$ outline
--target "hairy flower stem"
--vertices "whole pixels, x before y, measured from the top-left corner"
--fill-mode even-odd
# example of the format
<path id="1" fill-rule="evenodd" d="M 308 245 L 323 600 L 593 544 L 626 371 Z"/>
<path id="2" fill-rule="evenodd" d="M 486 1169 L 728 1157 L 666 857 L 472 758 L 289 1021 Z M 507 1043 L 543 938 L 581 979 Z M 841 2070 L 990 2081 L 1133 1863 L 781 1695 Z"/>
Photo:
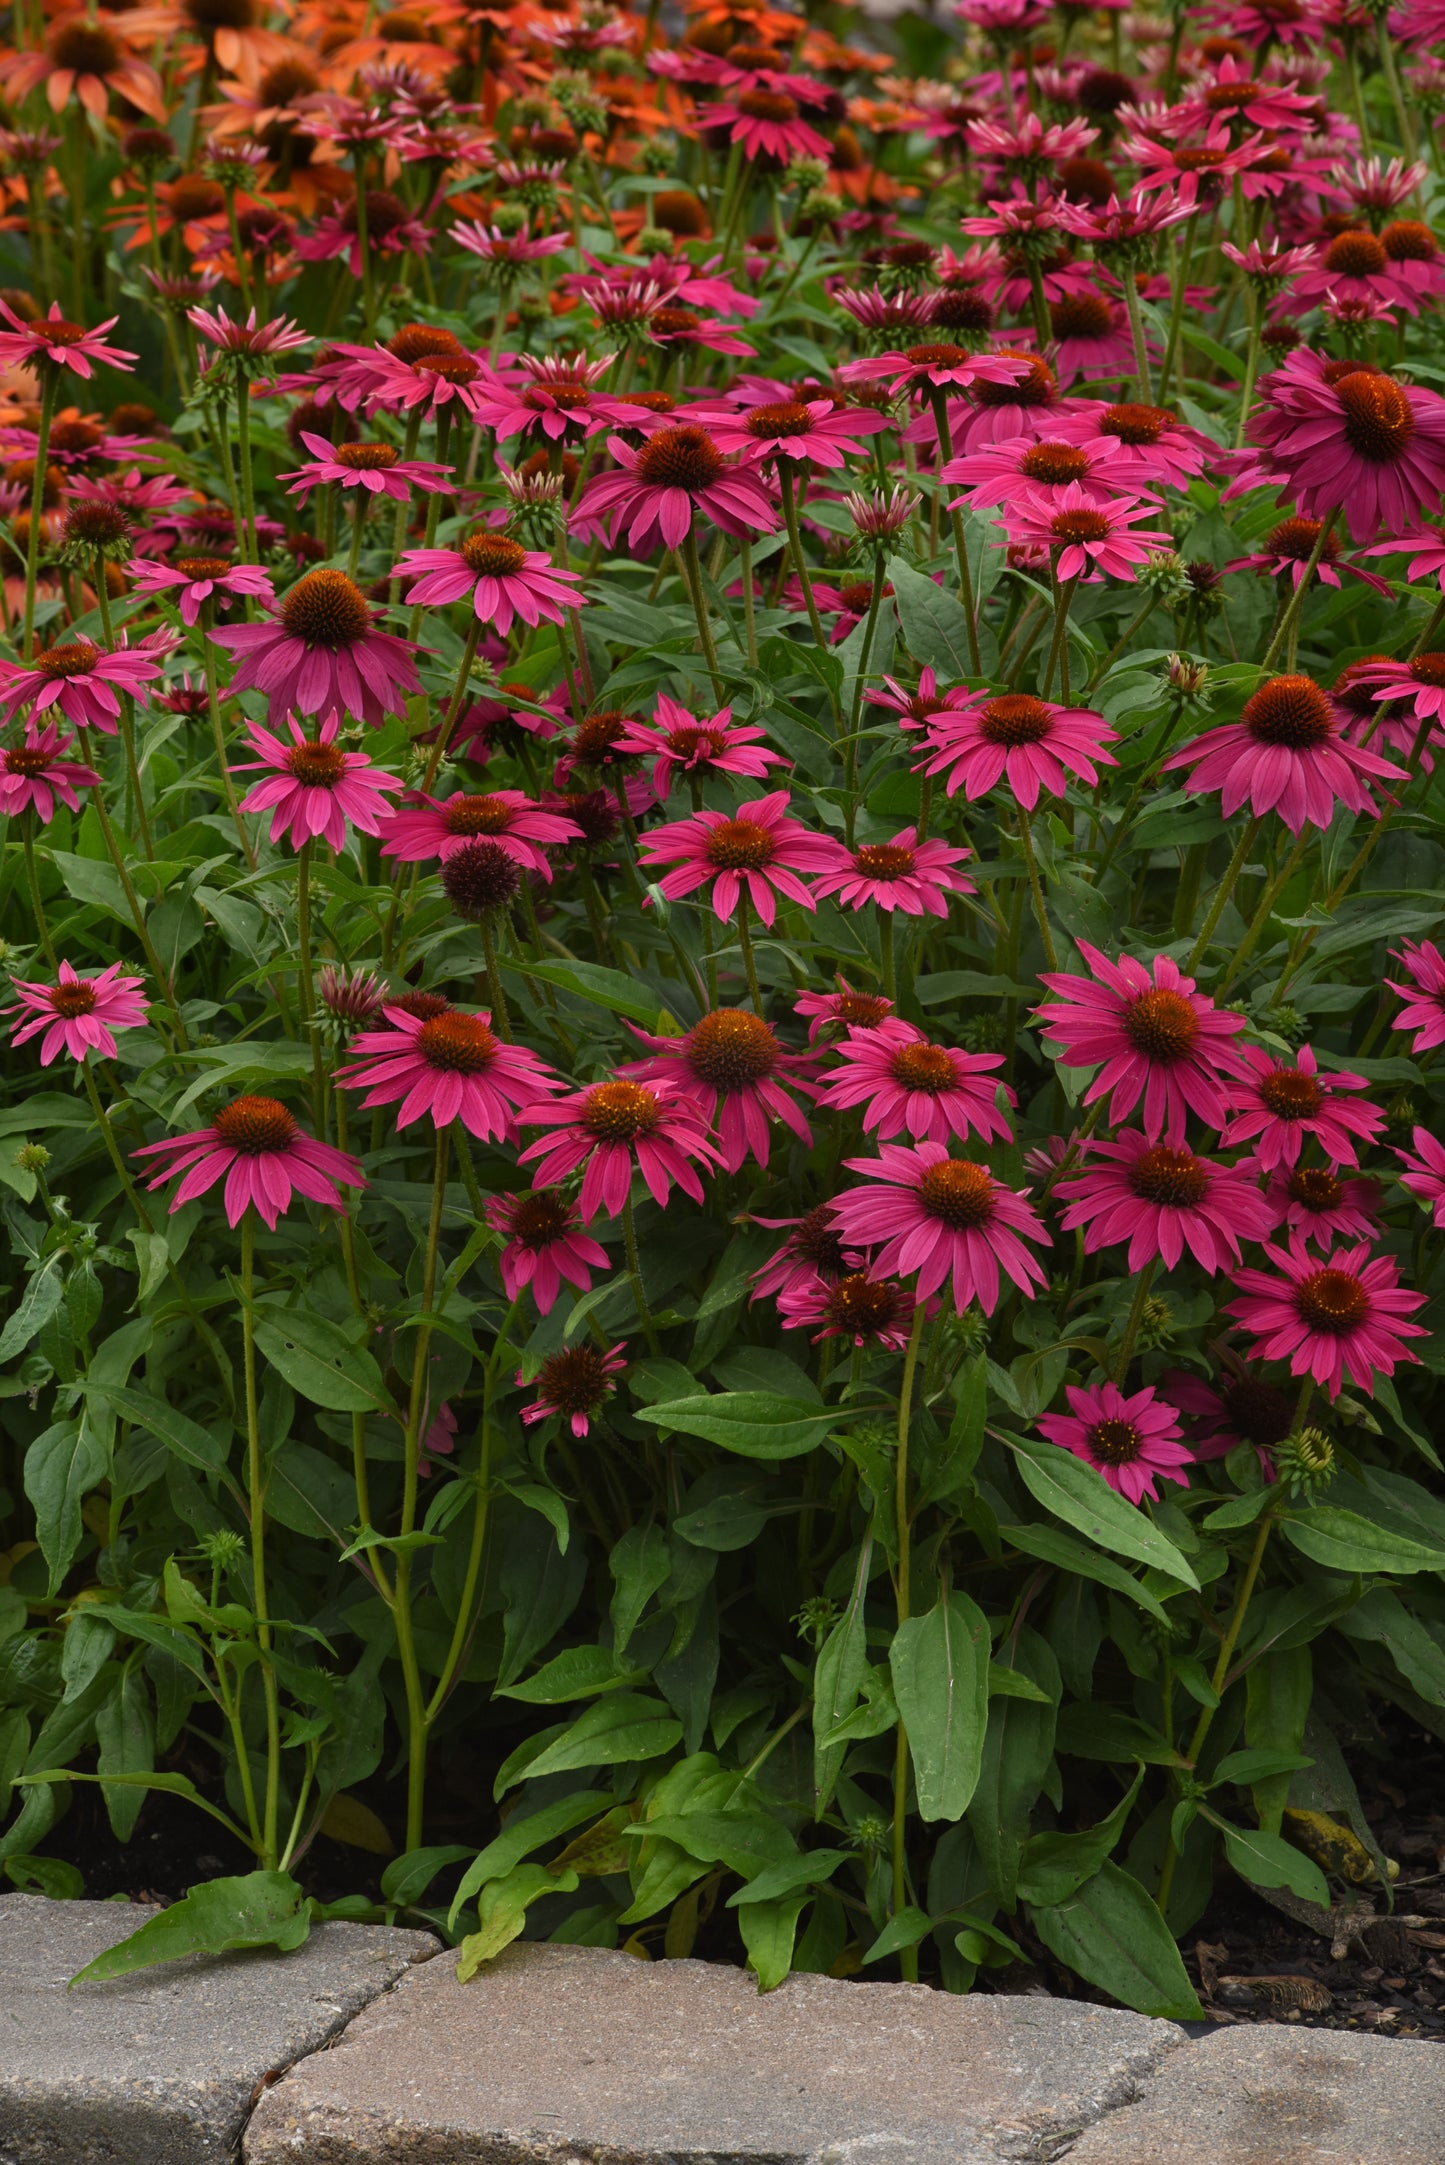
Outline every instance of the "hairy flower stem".
<path id="1" fill-rule="evenodd" d="M 978 632 L 978 614 L 967 547 L 962 511 L 955 506 L 950 508 L 949 514 L 955 552 L 960 602 L 966 614 L 970 671 L 979 675 L 981 666 Z M 938 444 L 938 467 L 939 471 L 951 461 L 953 452 L 945 386 L 936 386 L 931 394 Z"/>
<path id="2" fill-rule="evenodd" d="M 242 561 L 253 565 L 259 563 L 250 432 L 250 401 L 251 389 L 249 376 L 243 370 L 236 377 L 237 436 L 237 454 L 240 483 L 243 528 L 242 537 Z"/>
<path id="3" fill-rule="evenodd" d="M 27 664 L 32 660 L 37 573 L 51 429 L 60 383 L 60 371 L 54 364 L 41 364 L 41 397 L 27 539 L 24 614 L 21 656 Z"/>
<path id="4" fill-rule="evenodd" d="M 260 1438 L 256 1365 L 254 1293 L 254 1206 L 248 1205 L 241 1223 L 241 1282 L 245 1407 L 247 1446 L 247 1497 L 254 1606 L 265 1709 L 266 1733 L 266 1775 L 260 1862 L 265 1870 L 277 1866 L 280 1790 L 280 1731 L 279 1694 L 272 1654 L 273 1637 L 270 1623 L 266 1577 L 265 1524 L 265 1479 Z"/>
<path id="5" fill-rule="evenodd" d="M 1067 623 L 1070 606 L 1078 580 L 1078 576 L 1065 581 L 1054 580 L 1054 618 L 1051 642 L 1040 689 L 1040 697 L 1047 700 L 1051 693 L 1056 667 L 1059 672 L 1062 697 L 1069 698 L 1069 677 Z"/>
<path id="6" fill-rule="evenodd" d="M 1184 974 L 1192 976 L 1207 949 L 1224 910 L 1230 899 L 1241 871 L 1255 843 L 1262 821 L 1256 816 L 1247 823 L 1215 895 L 1202 927 L 1183 966 Z"/>
<path id="7" fill-rule="evenodd" d="M 790 557 L 799 582 L 815 643 L 825 655 L 831 651 L 817 608 L 809 569 L 802 545 L 797 502 L 796 479 L 790 462 L 779 459 L 778 476 Z"/>
<path id="8" fill-rule="evenodd" d="M 309 838 L 302 844 L 298 857 L 297 878 L 297 922 L 303 1016 L 311 1053 L 313 1109 L 315 1133 L 323 1139 L 325 1134 L 325 1081 L 320 1034 L 316 1018 L 311 935 L 310 879 L 313 839 Z"/>
<path id="9" fill-rule="evenodd" d="M 480 926 L 493 1022 L 499 1036 L 510 1042 L 513 1033 L 510 1014 L 496 951 L 495 936 L 491 918 L 489 914 L 481 919 Z"/>
<path id="10" fill-rule="evenodd" d="M 1252 300 L 1250 310 L 1250 326 L 1246 351 L 1245 372 L 1241 392 L 1240 406 L 1234 442 L 1235 450 L 1245 445 L 1247 423 L 1251 412 L 1265 321 L 1262 296 L 1255 295 Z"/>
<path id="11" fill-rule="evenodd" d="M 1155 396 L 1144 328 L 1140 312 L 1138 291 L 1132 266 L 1126 262 L 1119 270 L 1132 337 L 1137 391 L 1142 402 L 1153 405 Z"/>
<path id="12" fill-rule="evenodd" d="M 648 1302 L 636 1234 L 630 1188 L 623 1205 L 622 1218 L 628 1269 L 640 1324 L 648 1341 L 649 1349 L 655 1356 L 660 1349 Z"/>
<path id="13" fill-rule="evenodd" d="M 691 527 L 679 546 L 678 556 L 698 627 L 700 644 L 711 681 L 714 696 L 721 707 L 724 700 L 724 688 L 704 592 L 695 532 Z"/>
<path id="14" fill-rule="evenodd" d="M 1186 220 L 1176 265 L 1177 280 L 1172 297 L 1171 313 L 1165 353 L 1160 376 L 1160 390 L 1164 398 L 1169 398 L 1171 381 L 1181 342 L 1185 303 L 1185 295 L 1192 263 L 1195 239 L 1200 213 L 1197 207 Z"/>
<path id="15" fill-rule="evenodd" d="M 1048 967 L 1052 971 L 1058 970 L 1058 958 L 1048 920 L 1032 836 L 1030 814 L 1021 805 L 1018 810 L 1019 831 L 1036 919 Z"/>
<path id="16" fill-rule="evenodd" d="M 28 888 L 41 946 L 52 969 L 58 969 L 58 960 L 52 943 L 40 893 L 34 846 L 34 829 L 36 814 L 28 810 L 21 822 L 23 849 Z"/>
<path id="17" fill-rule="evenodd" d="M 746 892 L 740 890 L 738 898 L 737 921 L 740 950 L 754 1011 L 761 1017 L 763 1011 L 763 1004 L 758 979 L 749 923 L 750 904 Z"/>
<path id="18" fill-rule="evenodd" d="M 445 1125 L 436 1130 L 433 1184 L 405 1432 L 403 1491 L 399 1529 L 402 1546 L 397 1549 L 392 1610 L 407 1706 L 407 1803 L 405 1848 L 412 1849 L 420 1845 L 423 1827 L 428 1727 L 426 1700 L 417 1653 L 411 1607 L 412 1551 L 409 1538 L 416 1528 L 421 1450 L 427 1406 L 427 1379 L 442 1216 L 445 1207 L 450 1131 Z"/>
<path id="19" fill-rule="evenodd" d="M 754 579 L 750 538 L 744 534 L 739 542 L 741 580 L 743 591 L 745 638 L 745 650 L 748 667 L 756 671 L 759 667 L 756 625 Z"/>
<path id="20" fill-rule="evenodd" d="M 1288 605 L 1278 623 L 1260 666 L 1265 672 L 1271 669 L 1287 640 L 1293 641 L 1305 598 L 1328 543 L 1338 512 L 1338 508 L 1331 511 L 1321 523 L 1320 530 Z"/>
<path id="21" fill-rule="evenodd" d="M 422 794 L 428 793 L 449 748 L 451 736 L 463 707 L 482 629 L 481 623 L 473 613 L 468 629 L 456 686 L 430 753 L 420 786 Z"/>
<path id="22" fill-rule="evenodd" d="M 1122 1389 L 1135 1348 L 1143 1316 L 1145 1303 L 1156 1265 L 1152 1259 L 1138 1275 L 1134 1293 L 1115 1364 L 1114 1381 Z"/>
<path id="23" fill-rule="evenodd" d="M 882 985 L 885 996 L 896 1005 L 897 995 L 893 912 L 886 909 L 880 912 L 879 929 Z"/>
<path id="24" fill-rule="evenodd" d="M 217 671 L 217 651 L 208 637 L 203 637 L 204 669 L 209 717 L 216 757 L 217 768 L 226 800 L 249 870 L 254 873 L 258 862 L 253 842 L 242 817 L 228 759 L 219 701 Z"/>
<path id="25" fill-rule="evenodd" d="M 135 929 L 149 968 L 169 1009 L 181 1049 L 188 1049 L 188 1040 L 172 982 L 162 965 L 146 925 L 145 916 L 128 870 L 105 803 L 104 790 L 102 786 L 93 791 L 91 801 L 95 808 L 109 856 L 120 880 Z"/>
<path id="26" fill-rule="evenodd" d="M 897 1626 L 902 1627 L 911 1615 L 911 1526 L 908 1505 L 909 1438 L 915 1376 L 925 1320 L 925 1304 L 920 1302 L 915 1310 L 899 1393 L 894 1492 L 897 1544 L 897 1561 L 895 1581 Z M 906 1844 L 909 1750 L 906 1726 L 900 1718 L 895 1737 L 892 1831 L 892 1906 L 895 1916 L 907 1906 Z M 903 1950 L 900 1959 L 906 1981 L 918 1981 L 917 1948 Z"/>
<path id="27" fill-rule="evenodd" d="M 468 1651 L 478 1619 L 474 1612 L 490 1520 L 492 1450 L 494 1434 L 492 1407 L 500 1368 L 521 1303 L 520 1294 L 512 1303 L 494 1341 L 484 1375 L 483 1408 L 479 1431 L 479 1465 L 475 1476 L 476 1496 L 467 1562 L 453 1630 L 442 1667 L 426 1711 L 428 1726 L 432 1725 L 446 1703 Z"/>
<path id="28" fill-rule="evenodd" d="M 1248 959 L 1262 933 L 1279 896 L 1299 866 L 1313 838 L 1306 829 L 1301 832 L 1282 867 L 1269 881 L 1241 942 L 1232 955 L 1224 976 L 1214 991 L 1215 1000 L 1222 1000 Z"/>

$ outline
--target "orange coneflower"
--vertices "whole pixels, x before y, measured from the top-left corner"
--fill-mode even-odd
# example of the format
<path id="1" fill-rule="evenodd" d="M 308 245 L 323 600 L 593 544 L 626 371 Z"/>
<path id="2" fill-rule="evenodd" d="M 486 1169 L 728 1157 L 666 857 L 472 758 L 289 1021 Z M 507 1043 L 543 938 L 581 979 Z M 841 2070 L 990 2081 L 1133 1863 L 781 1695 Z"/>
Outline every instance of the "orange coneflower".
<path id="1" fill-rule="evenodd" d="M 154 69 L 128 52 L 114 19 L 97 15 L 93 22 L 71 15 L 52 25 L 39 49 L 0 57 L 0 79 L 7 102 L 16 107 L 43 85 L 50 108 L 59 113 L 76 94 L 85 110 L 103 120 L 112 91 L 159 122 L 167 118 L 160 79 Z"/>

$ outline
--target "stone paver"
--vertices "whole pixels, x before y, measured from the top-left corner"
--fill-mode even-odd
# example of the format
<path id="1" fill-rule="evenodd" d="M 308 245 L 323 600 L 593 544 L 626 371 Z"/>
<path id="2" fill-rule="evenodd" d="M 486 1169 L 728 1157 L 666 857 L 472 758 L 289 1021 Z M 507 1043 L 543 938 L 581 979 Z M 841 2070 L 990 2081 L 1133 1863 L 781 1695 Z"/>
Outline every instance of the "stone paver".
<path id="1" fill-rule="evenodd" d="M 1167 2165 L 1167 2160 L 1200 2159 L 1211 2165 L 1445 2165 L 1445 2045 L 1282 2026 L 1239 2026 L 1213 2035 L 1170 2057 L 1144 2089 L 1144 2097 L 1091 2128 L 1068 2154 L 1068 2165 Z"/>
<path id="2" fill-rule="evenodd" d="M 448 1957 L 418 1967 L 359 2017 L 333 2049 L 303 2063 L 262 2098 L 246 2132 L 245 2165 L 873 2165 L 997 2165 L 1000 2159 L 1047 2159 L 1102 2112 L 1133 2097 L 1144 2078 L 1184 2041 L 1176 2026 L 1123 2012 L 1047 1998 L 953 1997 L 925 1987 L 796 1976 L 766 1996 L 743 1971 L 692 1961 L 650 1962 L 603 1950 L 517 1944 L 462 1987 Z"/>
<path id="3" fill-rule="evenodd" d="M 117 1981 L 65 1989 L 71 1975 L 155 1913 L 137 1904 L 50 1901 L 38 1895 L 0 1896 L 0 2165 L 223 2165 L 232 2158 L 254 2094 L 264 2078 L 318 2047 L 437 1943 L 427 1934 L 330 1922 L 318 1928 L 304 1947 L 290 1954 L 194 1957 Z"/>

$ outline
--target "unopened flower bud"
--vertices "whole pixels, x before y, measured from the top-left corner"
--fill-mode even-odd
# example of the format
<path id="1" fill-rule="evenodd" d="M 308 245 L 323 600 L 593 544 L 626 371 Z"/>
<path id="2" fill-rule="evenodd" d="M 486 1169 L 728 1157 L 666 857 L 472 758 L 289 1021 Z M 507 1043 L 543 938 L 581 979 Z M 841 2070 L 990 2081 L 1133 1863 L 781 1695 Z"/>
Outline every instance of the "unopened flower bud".
<path id="1" fill-rule="evenodd" d="M 1333 1479 L 1335 1467 L 1334 1444 L 1320 1428 L 1307 1426 L 1293 1432 L 1275 1450 L 1275 1464 L 1279 1479 L 1293 1495 L 1313 1495 Z"/>
<path id="2" fill-rule="evenodd" d="M 21 1171 L 37 1175 L 45 1172 L 51 1162 L 51 1153 L 41 1144 L 25 1143 L 16 1151 L 13 1162 Z"/>
<path id="3" fill-rule="evenodd" d="M 1170 689 L 1190 699 L 1197 699 L 1203 696 L 1209 676 L 1209 664 L 1175 652 L 1167 656 L 1166 675 Z"/>

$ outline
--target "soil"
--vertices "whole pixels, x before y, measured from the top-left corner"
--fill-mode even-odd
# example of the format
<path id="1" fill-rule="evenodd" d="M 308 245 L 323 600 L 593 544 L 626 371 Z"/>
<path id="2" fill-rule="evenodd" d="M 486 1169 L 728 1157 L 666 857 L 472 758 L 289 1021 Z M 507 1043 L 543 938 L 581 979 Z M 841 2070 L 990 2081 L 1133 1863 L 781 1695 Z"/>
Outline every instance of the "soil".
<path id="1" fill-rule="evenodd" d="M 1389 1902 L 1379 1885 L 1351 1890 L 1333 1941 L 1278 1909 L 1231 1874 L 1222 1874 L 1215 1897 L 1182 1951 L 1211 2026 L 1268 2021 L 1445 2041 L 1445 1745 L 1396 1720 L 1389 1724 L 1388 1758 L 1354 1767 L 1366 1818 L 1381 1850 L 1401 1867 Z M 198 1881 L 252 1869 L 251 1855 L 193 1806 L 158 1792 L 149 1796 L 131 1841 L 117 1843 L 96 1786 L 76 1784 L 70 1809 L 44 1845 L 44 1854 L 79 1868 L 87 1897 L 172 1902 Z M 378 1902 L 385 1858 L 320 1834 L 293 1870 L 306 1892 L 324 1902 L 360 1894 Z M 442 1764 L 427 1839 L 462 1844 L 480 1840 L 477 1800 L 489 1798 L 491 1785 L 480 1765 Z M 1101 1999 L 1057 1966 L 1025 1927 L 1011 1926 L 1035 1960 L 980 1977 L 979 1990 Z M 693 1952 L 707 1960 L 741 1962 L 732 1913 L 719 1904 L 706 1919 Z M 386 1827 L 399 1824 L 405 1807 L 402 1784 L 376 1779 L 359 1794 Z M 427 1901 L 444 1904 L 461 1866 L 435 1884 Z M 185 1770 L 200 1784 L 205 1777 L 200 1763 Z"/>

